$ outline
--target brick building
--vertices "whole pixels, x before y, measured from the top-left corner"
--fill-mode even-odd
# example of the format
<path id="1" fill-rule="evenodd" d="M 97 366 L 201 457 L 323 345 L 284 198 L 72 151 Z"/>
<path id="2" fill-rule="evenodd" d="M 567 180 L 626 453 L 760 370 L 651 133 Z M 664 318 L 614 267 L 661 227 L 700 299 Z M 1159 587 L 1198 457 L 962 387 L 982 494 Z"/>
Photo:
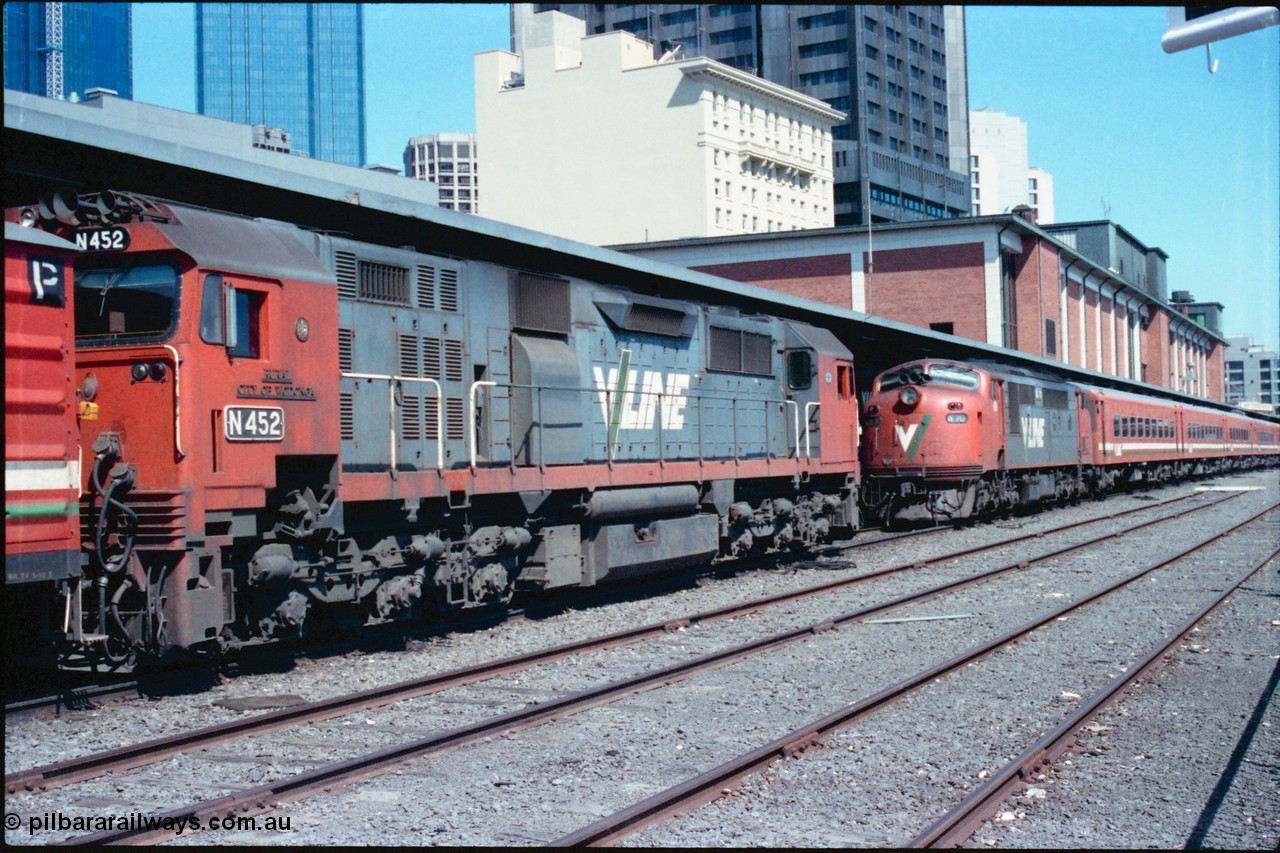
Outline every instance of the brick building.
<path id="1" fill-rule="evenodd" d="M 885 318 L 1012 349 L 1082 368 L 1217 400 L 1225 399 L 1223 354 L 1227 343 L 1221 334 L 1194 321 L 1167 300 L 1166 253 L 1145 245 L 1111 222 L 1058 223 L 1048 231 L 1020 215 L 1004 214 L 961 219 L 832 228 L 805 232 L 713 238 L 615 246 L 619 250 Z"/>

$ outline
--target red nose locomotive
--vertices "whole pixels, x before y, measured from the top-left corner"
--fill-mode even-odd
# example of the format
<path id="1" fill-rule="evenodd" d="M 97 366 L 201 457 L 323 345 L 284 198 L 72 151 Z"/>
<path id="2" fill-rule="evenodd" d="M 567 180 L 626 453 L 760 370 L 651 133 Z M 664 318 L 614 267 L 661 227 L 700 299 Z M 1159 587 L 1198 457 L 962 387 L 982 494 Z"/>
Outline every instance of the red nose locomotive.
<path id="1" fill-rule="evenodd" d="M 316 623 L 354 626 L 425 616 L 438 609 L 504 604 L 515 591 L 590 584 L 741 554 L 816 544 L 856 526 L 857 409 L 850 352 L 827 330 L 729 308 L 655 298 L 599 282 L 367 243 L 120 192 L 80 197 L 62 193 L 43 206 L 7 213 L 79 243 L 74 279 L 76 355 L 72 382 L 98 418 L 81 422 L 80 450 L 86 462 L 79 481 L 85 560 L 57 586 L 42 586 L 64 662 L 124 667 L 134 656 L 222 650 L 299 635 Z"/>
<path id="2" fill-rule="evenodd" d="M 1065 381 L 1043 372 L 1000 365 L 928 359 L 906 363 L 879 375 L 865 404 L 861 450 L 865 516 L 880 522 L 940 522 L 1047 500 L 1101 494 L 1116 487 L 1275 464 L 1279 453 L 1276 425 L 1241 415 Z"/>

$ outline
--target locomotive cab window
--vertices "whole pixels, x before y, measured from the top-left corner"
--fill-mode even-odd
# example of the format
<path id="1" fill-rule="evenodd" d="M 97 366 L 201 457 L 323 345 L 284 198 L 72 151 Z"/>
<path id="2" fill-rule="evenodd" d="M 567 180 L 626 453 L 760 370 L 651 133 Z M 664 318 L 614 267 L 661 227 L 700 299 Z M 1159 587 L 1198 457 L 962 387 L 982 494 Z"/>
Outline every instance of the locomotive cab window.
<path id="1" fill-rule="evenodd" d="M 794 390 L 803 390 L 811 387 L 813 367 L 811 353 L 806 350 L 794 350 L 789 352 L 787 357 L 788 383 L 789 387 Z"/>
<path id="2" fill-rule="evenodd" d="M 201 303 L 200 335 L 203 342 L 224 346 L 232 358 L 261 358 L 261 316 L 266 294 L 236 287 L 224 281 L 222 275 L 210 274 L 204 278 Z"/>
<path id="3" fill-rule="evenodd" d="M 75 280 L 75 314 L 77 344 L 90 346 L 124 344 L 167 340 L 176 329 L 180 301 L 179 276 L 176 268 L 168 264 L 140 264 L 119 268 L 77 270 Z"/>

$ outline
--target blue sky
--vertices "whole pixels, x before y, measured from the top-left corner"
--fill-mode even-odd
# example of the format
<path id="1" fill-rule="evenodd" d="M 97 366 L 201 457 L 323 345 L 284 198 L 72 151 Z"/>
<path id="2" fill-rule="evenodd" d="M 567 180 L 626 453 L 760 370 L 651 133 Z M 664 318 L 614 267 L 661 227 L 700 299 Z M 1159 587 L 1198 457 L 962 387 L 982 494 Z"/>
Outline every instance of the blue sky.
<path id="1" fill-rule="evenodd" d="M 1167 14 L 1164 6 L 1120 7 L 973 6 L 966 9 L 970 104 L 1018 116 L 1027 123 L 1030 163 L 1054 174 L 1057 222 L 1102 219 L 1106 205 L 1113 220 L 1148 245 L 1168 252 L 1169 290 L 1189 290 L 1197 299 L 1224 303 L 1226 334 L 1247 334 L 1272 348 L 1280 347 L 1280 28 L 1275 27 L 1213 44 L 1218 73 L 1208 73 L 1204 48 L 1167 55 L 1159 48 Z M 472 56 L 482 50 L 510 48 L 507 4 L 419 4 L 387 3 L 366 6 L 367 151 L 370 161 L 402 166 L 402 151 L 410 136 L 441 131 L 474 131 Z M 178 109 L 195 110 L 193 6 L 144 3 L 133 6 L 135 99 Z"/>

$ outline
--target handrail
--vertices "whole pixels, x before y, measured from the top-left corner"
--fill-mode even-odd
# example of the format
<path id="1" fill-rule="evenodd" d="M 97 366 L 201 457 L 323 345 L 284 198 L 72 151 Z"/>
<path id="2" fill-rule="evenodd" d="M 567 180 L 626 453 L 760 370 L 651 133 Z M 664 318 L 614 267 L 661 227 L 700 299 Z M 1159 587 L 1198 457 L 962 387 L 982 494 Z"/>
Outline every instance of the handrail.
<path id="1" fill-rule="evenodd" d="M 436 396 L 437 422 L 436 438 L 437 448 L 437 470 L 444 469 L 444 420 L 442 388 L 439 382 L 432 378 L 377 374 L 355 373 L 342 372 L 340 378 L 361 379 L 376 381 L 388 381 L 388 406 L 389 422 L 390 470 L 394 473 L 397 468 L 394 390 L 396 382 L 414 382 L 429 383 L 435 387 Z"/>
<path id="2" fill-rule="evenodd" d="M 177 351 L 173 346 L 165 344 L 164 348 L 172 355 L 174 366 L 174 410 L 175 432 L 175 448 L 180 457 L 186 458 L 187 452 L 181 448 L 180 393 L 180 361 Z"/>
<path id="3" fill-rule="evenodd" d="M 793 400 L 785 400 L 783 401 L 787 406 L 791 406 L 793 410 L 793 417 L 796 445 L 796 457 L 799 458 L 800 429 L 799 414 L 799 407 L 797 402 Z"/>
<path id="4" fill-rule="evenodd" d="M 821 405 L 817 402 L 806 402 L 805 409 L 804 425 L 805 447 L 805 458 L 811 458 L 810 437 L 810 430 L 809 426 L 810 420 L 810 409 L 816 409 Z"/>
<path id="5" fill-rule="evenodd" d="M 469 393 L 469 425 L 468 430 L 470 465 L 474 469 L 477 463 L 478 428 L 475 415 L 477 390 L 481 387 L 496 387 L 498 383 L 487 380 L 477 380 L 471 385 Z"/>

